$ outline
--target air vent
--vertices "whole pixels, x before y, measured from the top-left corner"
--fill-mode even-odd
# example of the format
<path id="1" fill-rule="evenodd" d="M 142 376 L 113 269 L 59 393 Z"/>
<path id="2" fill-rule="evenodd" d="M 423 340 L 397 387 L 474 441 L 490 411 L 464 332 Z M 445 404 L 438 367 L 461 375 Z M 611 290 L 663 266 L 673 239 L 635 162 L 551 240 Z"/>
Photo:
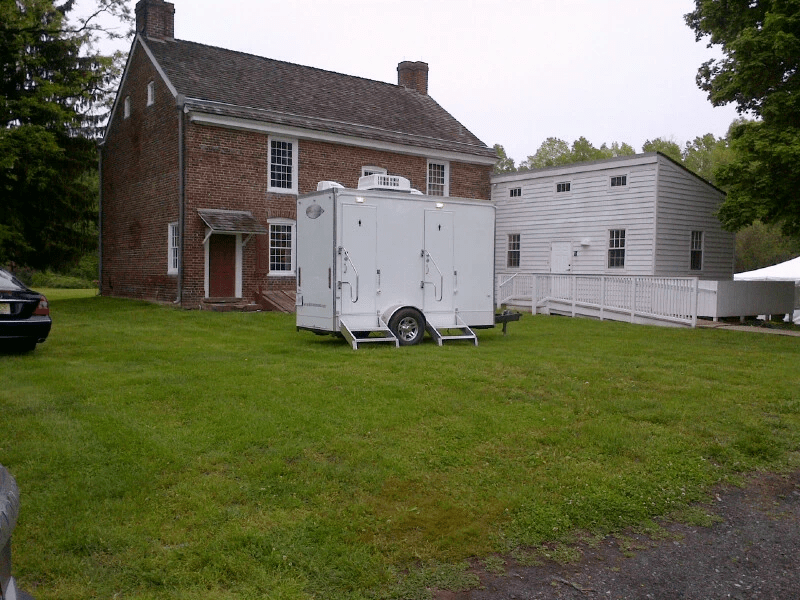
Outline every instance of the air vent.
<path id="1" fill-rule="evenodd" d="M 359 177 L 358 189 L 365 190 L 391 190 L 408 192 L 411 190 L 410 181 L 406 178 L 398 176 L 379 174 L 374 174 L 370 175 Z"/>

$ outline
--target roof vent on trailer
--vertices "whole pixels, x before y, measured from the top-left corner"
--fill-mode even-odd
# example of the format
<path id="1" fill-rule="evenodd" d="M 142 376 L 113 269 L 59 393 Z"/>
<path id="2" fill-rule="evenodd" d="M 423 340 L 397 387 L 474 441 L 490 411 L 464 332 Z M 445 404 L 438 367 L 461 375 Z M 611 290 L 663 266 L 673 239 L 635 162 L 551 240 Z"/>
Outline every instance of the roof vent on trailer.
<path id="1" fill-rule="evenodd" d="M 334 181 L 320 181 L 317 185 L 317 191 L 319 191 L 336 188 L 344 188 L 344 186 Z"/>
<path id="2" fill-rule="evenodd" d="M 409 192 L 411 190 L 410 181 L 406 178 L 399 176 L 380 174 L 374 174 L 370 175 L 359 177 L 358 189 L 363 190 L 389 190 Z"/>

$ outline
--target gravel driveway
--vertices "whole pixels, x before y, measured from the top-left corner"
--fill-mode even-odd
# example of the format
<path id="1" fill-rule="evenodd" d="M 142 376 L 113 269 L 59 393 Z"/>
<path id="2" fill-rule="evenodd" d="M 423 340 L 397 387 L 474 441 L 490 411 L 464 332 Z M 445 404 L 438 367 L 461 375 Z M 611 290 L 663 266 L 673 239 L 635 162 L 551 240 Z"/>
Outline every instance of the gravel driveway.
<path id="1" fill-rule="evenodd" d="M 609 537 L 593 547 L 586 545 L 578 547 L 583 557 L 578 563 L 563 565 L 553 562 L 531 567 L 522 566 L 508 559 L 503 576 L 476 569 L 482 588 L 464 592 L 437 591 L 434 596 L 438 600 L 613 599 L 764 599 L 787 600 L 800 598 L 800 472 L 785 475 L 763 474 L 752 477 L 744 488 L 719 488 L 705 510 L 721 519 L 709 527 L 669 523 L 662 524 L 668 533 L 665 539 L 654 540 L 641 535 L 630 534 L 620 538 Z"/>

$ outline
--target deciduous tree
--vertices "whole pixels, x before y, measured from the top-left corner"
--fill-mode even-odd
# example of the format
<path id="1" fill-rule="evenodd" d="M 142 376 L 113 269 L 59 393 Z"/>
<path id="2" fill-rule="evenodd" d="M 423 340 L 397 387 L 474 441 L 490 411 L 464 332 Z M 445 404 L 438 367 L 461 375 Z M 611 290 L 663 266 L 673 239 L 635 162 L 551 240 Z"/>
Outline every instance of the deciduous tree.
<path id="1" fill-rule="evenodd" d="M 723 58 L 709 60 L 700 67 L 697 78 L 698 86 L 707 92 L 709 99 L 715 106 L 734 103 L 740 114 L 755 116 L 755 120 L 740 122 L 731 129 L 729 142 L 733 152 L 732 161 L 717 168 L 716 176 L 718 183 L 726 188 L 728 196 L 719 213 L 725 228 L 736 230 L 756 221 L 780 224 L 785 233 L 800 237 L 800 135 L 800 0 L 695 0 L 695 10 L 686 15 L 686 22 L 695 32 L 697 41 L 705 39 L 710 47 L 717 46 L 722 50 Z"/>

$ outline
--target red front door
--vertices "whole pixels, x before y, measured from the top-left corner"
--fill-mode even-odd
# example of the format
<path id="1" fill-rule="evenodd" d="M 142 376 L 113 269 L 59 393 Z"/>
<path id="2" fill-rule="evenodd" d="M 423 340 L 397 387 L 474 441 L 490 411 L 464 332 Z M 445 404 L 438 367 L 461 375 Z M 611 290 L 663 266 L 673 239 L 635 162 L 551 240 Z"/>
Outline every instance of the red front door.
<path id="1" fill-rule="evenodd" d="M 209 240 L 209 297 L 216 298 L 226 298 L 235 297 L 236 271 L 236 235 L 212 235 Z"/>

